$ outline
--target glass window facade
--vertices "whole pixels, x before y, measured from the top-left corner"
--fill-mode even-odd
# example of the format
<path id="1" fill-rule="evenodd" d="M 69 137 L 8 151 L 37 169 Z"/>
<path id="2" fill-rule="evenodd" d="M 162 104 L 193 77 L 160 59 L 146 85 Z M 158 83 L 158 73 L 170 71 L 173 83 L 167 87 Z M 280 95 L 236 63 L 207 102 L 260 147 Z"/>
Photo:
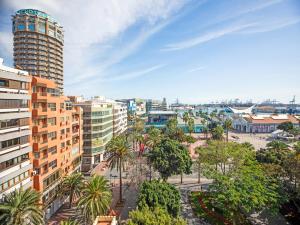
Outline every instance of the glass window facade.
<path id="1" fill-rule="evenodd" d="M 35 24 L 29 24 L 28 26 L 28 30 L 31 31 L 33 31 L 34 33 L 35 29 Z"/>

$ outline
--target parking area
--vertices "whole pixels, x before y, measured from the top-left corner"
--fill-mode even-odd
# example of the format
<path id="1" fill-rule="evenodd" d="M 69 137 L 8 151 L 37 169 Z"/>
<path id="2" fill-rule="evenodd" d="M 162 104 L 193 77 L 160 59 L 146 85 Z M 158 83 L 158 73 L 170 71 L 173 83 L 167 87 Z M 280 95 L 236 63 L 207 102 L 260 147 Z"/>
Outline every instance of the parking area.
<path id="1" fill-rule="evenodd" d="M 242 133 L 230 132 L 229 135 L 229 139 L 230 141 L 234 141 L 239 143 L 248 142 L 252 144 L 256 150 L 258 150 L 266 147 L 267 143 L 271 142 L 272 140 L 271 134 L 267 133 L 259 134 L 246 133 Z"/>

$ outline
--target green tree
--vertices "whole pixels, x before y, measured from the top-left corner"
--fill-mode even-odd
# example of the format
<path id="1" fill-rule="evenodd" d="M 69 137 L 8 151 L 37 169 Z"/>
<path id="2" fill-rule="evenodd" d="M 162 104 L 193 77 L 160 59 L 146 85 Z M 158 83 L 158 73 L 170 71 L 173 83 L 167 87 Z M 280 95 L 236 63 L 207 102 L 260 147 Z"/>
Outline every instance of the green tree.
<path id="1" fill-rule="evenodd" d="M 0 224 L 11 225 L 23 225 L 27 224 L 38 225 L 44 224 L 43 215 L 44 214 L 41 206 L 39 202 L 41 198 L 40 194 L 36 191 L 31 189 L 24 190 L 24 191 L 20 189 L 13 192 L 6 196 L 0 204 Z"/>
<path id="2" fill-rule="evenodd" d="M 279 125 L 278 126 L 277 128 L 284 131 L 289 132 L 293 130 L 294 128 L 293 123 L 289 121 L 288 122 L 284 122 Z"/>
<path id="3" fill-rule="evenodd" d="M 78 198 L 80 196 L 81 190 L 83 186 L 83 175 L 80 173 L 74 173 L 66 177 L 65 178 L 62 183 L 62 193 L 69 196 L 69 205 L 70 209 L 72 207 L 72 203 L 74 199 L 74 198 Z"/>
<path id="4" fill-rule="evenodd" d="M 161 130 L 158 129 L 154 127 L 150 127 L 148 131 L 147 130 L 147 135 L 145 141 L 146 146 L 147 146 L 150 151 L 160 144 L 160 143 L 162 139 L 162 135 Z M 150 182 L 152 178 L 152 164 L 149 159 L 148 161 L 150 174 Z"/>
<path id="5" fill-rule="evenodd" d="M 283 200 L 283 196 L 279 191 L 279 187 L 277 183 L 265 176 L 264 172 L 259 164 L 254 161 L 247 161 L 247 163 L 243 164 L 236 169 L 225 175 L 217 172 L 213 173 L 208 177 L 214 179 L 213 183 L 209 187 L 209 192 L 211 193 L 213 200 L 215 206 L 223 211 L 226 216 L 232 219 L 233 224 L 239 224 L 241 211 L 242 212 L 248 213 L 254 210 L 261 210 L 266 208 L 277 209 Z"/>
<path id="6" fill-rule="evenodd" d="M 132 211 L 129 214 L 129 220 L 126 225 L 177 225 L 186 225 L 186 223 L 182 218 L 178 217 L 175 218 L 170 215 L 169 215 L 167 211 L 159 207 L 155 207 L 154 209 L 150 209 L 149 207 L 143 207 L 143 208 L 139 210 L 139 209 Z"/>
<path id="7" fill-rule="evenodd" d="M 208 152 L 207 153 L 207 148 L 200 146 L 195 149 L 198 156 L 194 162 L 194 164 L 196 167 L 196 168 L 198 175 L 198 182 L 200 185 L 201 181 L 201 172 L 203 164 L 204 163 L 208 161 L 208 160 L 207 156 L 208 157 L 210 156 Z"/>
<path id="8" fill-rule="evenodd" d="M 194 120 L 191 116 L 188 120 L 188 130 L 191 136 L 192 132 L 194 132 L 194 126 L 195 128 Z"/>
<path id="9" fill-rule="evenodd" d="M 136 118 L 134 122 L 133 128 L 133 132 L 134 131 L 138 133 L 143 133 L 145 128 L 145 121 L 139 118 Z"/>
<path id="10" fill-rule="evenodd" d="M 112 198 L 112 194 L 109 187 L 109 182 L 104 177 L 95 175 L 87 182 L 82 190 L 82 194 L 79 200 L 78 204 L 79 210 L 80 208 L 84 217 L 84 221 L 90 222 L 94 220 L 97 216 L 101 215 L 105 215 L 109 208 L 111 203 Z"/>
<path id="11" fill-rule="evenodd" d="M 202 130 L 205 135 L 205 138 L 207 141 L 208 137 L 209 130 L 207 126 L 204 126 Z"/>
<path id="12" fill-rule="evenodd" d="M 176 140 L 180 142 L 184 142 L 185 140 L 185 135 L 182 129 L 178 127 L 178 123 L 177 118 L 173 117 L 174 118 L 169 119 L 166 125 L 165 132 L 165 136 L 169 137 L 171 139 Z"/>
<path id="13" fill-rule="evenodd" d="M 119 173 L 119 189 L 120 187 L 119 194 L 119 202 L 123 202 L 122 193 L 122 170 L 124 170 L 125 166 L 125 165 L 128 160 L 132 155 L 130 149 L 129 143 L 127 141 L 126 137 L 122 135 L 114 137 L 113 137 L 109 142 L 106 147 L 106 151 L 108 155 L 108 159 L 107 160 L 111 169 L 116 168 Z"/>
<path id="14" fill-rule="evenodd" d="M 275 164 L 282 165 L 284 161 L 288 156 L 290 153 L 290 149 L 289 151 L 288 145 L 280 141 L 273 141 L 269 143 L 268 143 L 266 149 L 260 149 L 260 150 L 256 152 L 256 158 L 259 162 L 264 163 L 271 163 Z"/>
<path id="15" fill-rule="evenodd" d="M 226 142 L 228 142 L 229 136 L 229 131 L 232 127 L 232 120 L 230 119 L 226 119 L 224 123 L 224 127 L 226 131 Z"/>
<path id="16" fill-rule="evenodd" d="M 150 161 L 155 169 L 159 172 L 161 176 L 164 181 L 168 179 L 172 175 L 177 175 L 183 173 L 189 174 L 191 171 L 192 161 L 188 151 L 185 146 L 184 146 L 177 141 L 168 138 L 162 140 L 160 144 L 151 151 L 149 152 L 148 156 Z"/>
<path id="17" fill-rule="evenodd" d="M 223 136 L 224 130 L 222 126 L 218 125 L 216 127 L 211 130 L 212 138 L 215 140 L 223 140 Z"/>
<path id="18" fill-rule="evenodd" d="M 144 181 L 140 187 L 138 199 L 137 204 L 138 204 L 138 208 L 141 209 L 145 207 L 148 207 L 152 209 L 156 207 L 160 207 L 168 211 L 169 214 L 175 217 L 179 216 L 180 210 L 180 194 L 179 192 L 174 185 L 165 182 L 161 182 L 157 180 L 152 180 L 151 182 L 149 181 Z"/>

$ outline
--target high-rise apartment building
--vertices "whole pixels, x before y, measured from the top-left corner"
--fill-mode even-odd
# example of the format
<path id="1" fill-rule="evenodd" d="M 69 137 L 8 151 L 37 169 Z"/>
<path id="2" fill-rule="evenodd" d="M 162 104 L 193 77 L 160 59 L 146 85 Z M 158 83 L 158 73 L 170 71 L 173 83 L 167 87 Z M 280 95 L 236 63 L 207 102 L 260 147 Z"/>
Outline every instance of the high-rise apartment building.
<path id="1" fill-rule="evenodd" d="M 103 97 L 95 97 L 90 100 L 85 100 L 81 97 L 71 96 L 73 97 L 69 97 L 74 103 L 74 105 L 79 106 L 83 109 L 83 118 L 84 122 L 83 129 L 83 147 L 84 151 L 82 159 L 82 171 L 86 172 L 90 171 L 98 164 L 104 159 L 105 148 L 107 143 L 110 141 L 113 136 L 119 135 L 123 133 L 127 130 L 127 103 L 113 101 L 113 100 L 106 99 Z"/>
<path id="2" fill-rule="evenodd" d="M 96 97 L 90 100 L 82 100 L 79 102 L 75 103 L 76 106 L 80 106 L 83 110 L 83 148 L 82 167 L 82 171 L 87 172 L 94 168 L 98 164 L 103 160 L 105 148 L 106 145 L 113 136 L 113 106 L 112 102 L 107 102 L 104 98 Z"/>
<path id="3" fill-rule="evenodd" d="M 30 160 L 32 152 L 32 148 L 30 144 L 31 129 L 30 128 L 30 96 L 29 91 L 31 78 L 29 76 L 27 72 L 7 67 L 2 64 L 4 60 L 0 59 L 0 202 L 3 196 L 21 187 L 24 189 L 28 188 L 32 186 L 31 176 L 32 164 Z"/>
<path id="4" fill-rule="evenodd" d="M 46 13 L 38 10 L 30 9 L 23 9 L 16 12 L 16 14 L 12 16 L 13 24 L 14 46 L 14 62 L 15 66 L 27 71 L 30 75 L 48 79 L 55 81 L 59 88 L 61 93 L 63 92 L 63 50 L 64 38 L 63 29 L 56 20 Z"/>
<path id="5" fill-rule="evenodd" d="M 45 207 L 46 215 L 47 220 L 63 203 L 64 199 L 58 197 L 59 190 L 63 177 L 80 170 L 82 149 L 82 111 L 80 107 L 74 107 L 69 99 L 65 96 L 61 96 L 56 84 L 52 81 L 37 77 L 32 77 L 32 124 L 33 158 L 33 187 L 42 193 L 42 201 Z"/>

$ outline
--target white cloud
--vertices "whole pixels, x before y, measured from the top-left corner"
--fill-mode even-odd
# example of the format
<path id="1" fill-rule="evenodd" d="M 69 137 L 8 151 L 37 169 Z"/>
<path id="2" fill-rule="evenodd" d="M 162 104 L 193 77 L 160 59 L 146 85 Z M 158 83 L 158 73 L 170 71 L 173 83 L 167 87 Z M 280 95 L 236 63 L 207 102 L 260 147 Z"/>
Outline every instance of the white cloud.
<path id="1" fill-rule="evenodd" d="M 165 65 L 160 64 L 162 65 L 158 65 L 152 66 L 151 67 L 136 71 L 127 73 L 122 75 L 116 76 L 109 78 L 104 78 L 103 81 L 115 81 L 128 80 L 140 77 L 148 74 L 161 68 L 165 66 Z"/>
<path id="2" fill-rule="evenodd" d="M 272 21 L 268 23 L 269 22 L 262 23 L 252 28 L 239 32 L 240 33 L 247 34 L 260 33 L 267 32 L 284 28 L 290 26 L 300 23 L 300 17 L 296 17 L 298 18 L 289 18 L 277 21 Z"/>
<path id="3" fill-rule="evenodd" d="M 201 66 L 199 67 L 193 68 L 188 70 L 187 72 L 190 73 L 197 72 L 195 71 L 200 71 L 205 69 L 205 67 Z"/>
<path id="4" fill-rule="evenodd" d="M 255 23 L 248 23 L 250 24 L 235 25 L 212 31 L 194 38 L 192 38 L 179 42 L 167 45 L 161 50 L 166 51 L 173 51 L 185 49 L 189 48 L 208 42 L 212 40 L 217 39 L 226 35 L 231 34 L 235 32 L 243 30 L 247 28 L 255 26 Z"/>
<path id="5" fill-rule="evenodd" d="M 184 6 L 189 1 L 181 0 L 91 0 L 87 1 L 83 0 L 49 0 L 45 1 L 33 0 L 4 0 L 4 6 L 15 11 L 22 8 L 34 8 L 48 13 L 58 21 L 64 27 L 65 33 L 65 45 L 64 50 L 65 68 L 65 72 L 67 80 L 72 82 L 76 81 L 78 82 L 91 77 L 98 76 L 106 69 L 114 64 L 119 62 L 133 53 L 152 35 L 161 29 L 172 15 Z M 109 55 L 106 59 L 96 62 L 94 57 L 105 54 L 108 48 L 102 48 L 125 31 L 137 23 L 144 23 L 148 30 L 141 31 L 139 35 L 127 45 L 121 47 L 117 53 Z M 7 46 L 11 46 L 11 42 Z"/>

